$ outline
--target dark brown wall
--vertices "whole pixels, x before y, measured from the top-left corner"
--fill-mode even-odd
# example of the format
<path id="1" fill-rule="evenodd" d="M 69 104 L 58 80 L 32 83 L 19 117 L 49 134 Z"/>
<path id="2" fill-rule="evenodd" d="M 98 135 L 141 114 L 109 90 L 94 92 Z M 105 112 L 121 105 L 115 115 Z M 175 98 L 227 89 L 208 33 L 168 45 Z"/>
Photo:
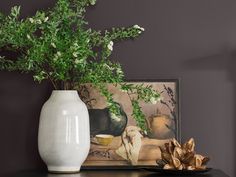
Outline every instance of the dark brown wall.
<path id="1" fill-rule="evenodd" d="M 184 140 L 190 137 L 195 137 L 198 151 L 209 155 L 212 160 L 210 166 L 222 169 L 231 176 L 235 176 L 236 156 L 235 152 L 236 144 L 235 132 L 236 120 L 236 93 L 236 61 L 236 1 L 229 0 L 113 0 L 98 0 L 96 7 L 90 8 L 87 17 L 92 28 L 101 29 L 113 26 L 124 26 L 138 24 L 145 27 L 146 31 L 144 35 L 135 41 L 123 42 L 115 46 L 113 58 L 121 62 L 126 72 L 126 78 L 131 79 L 181 78 L 182 120 L 182 136 Z M 37 85 L 32 81 L 31 76 L 14 73 L 0 72 L 0 172 L 14 171 L 24 169 L 45 168 L 37 153 L 37 137 L 38 119 L 41 106 L 50 94 L 50 86 L 46 84 Z M 32 14 L 38 9 L 45 9 L 53 5 L 54 1 L 50 0 L 37 0 L 33 1 L 23 0 L 0 1 L 0 10 L 7 12 L 12 5 L 22 4 L 23 16 Z"/>

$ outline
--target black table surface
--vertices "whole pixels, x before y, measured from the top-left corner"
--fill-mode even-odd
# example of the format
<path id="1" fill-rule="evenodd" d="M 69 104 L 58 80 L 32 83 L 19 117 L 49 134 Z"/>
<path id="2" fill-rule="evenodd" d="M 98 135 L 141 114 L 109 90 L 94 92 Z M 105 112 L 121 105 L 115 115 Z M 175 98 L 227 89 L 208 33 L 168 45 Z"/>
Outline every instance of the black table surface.
<path id="1" fill-rule="evenodd" d="M 81 172 L 74 174 L 54 174 L 45 172 L 29 171 L 23 171 L 13 174 L 12 177 L 157 177 L 155 176 L 162 177 L 176 177 L 176 175 L 164 175 L 157 173 L 150 172 L 142 170 L 81 170 Z M 203 174 L 191 175 L 181 175 L 181 177 L 188 177 L 192 176 L 197 177 L 230 177 L 223 172 L 220 170 L 214 169 L 209 172 Z"/>

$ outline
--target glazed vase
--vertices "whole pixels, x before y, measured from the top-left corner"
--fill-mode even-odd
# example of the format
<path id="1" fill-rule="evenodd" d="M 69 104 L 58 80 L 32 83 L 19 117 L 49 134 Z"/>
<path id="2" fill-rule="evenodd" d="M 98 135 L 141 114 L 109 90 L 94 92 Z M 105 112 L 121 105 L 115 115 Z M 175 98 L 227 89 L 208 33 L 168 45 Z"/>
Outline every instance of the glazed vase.
<path id="1" fill-rule="evenodd" d="M 86 106 L 81 100 L 77 92 L 73 90 L 70 91 L 56 90 L 52 92 L 50 97 L 43 106 L 41 112 L 40 117 L 38 137 L 38 145 L 39 153 L 42 159 L 46 164 L 49 172 L 62 173 L 72 173 L 79 172 L 82 164 L 85 161 L 90 149 L 90 136 L 89 117 L 88 110 Z"/>

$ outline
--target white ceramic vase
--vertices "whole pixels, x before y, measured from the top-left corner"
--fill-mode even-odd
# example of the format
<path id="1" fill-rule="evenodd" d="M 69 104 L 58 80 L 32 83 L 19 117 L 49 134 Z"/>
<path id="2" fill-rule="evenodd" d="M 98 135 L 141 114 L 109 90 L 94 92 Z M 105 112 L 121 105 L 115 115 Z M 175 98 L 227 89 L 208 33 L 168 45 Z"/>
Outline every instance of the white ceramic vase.
<path id="1" fill-rule="evenodd" d="M 73 90 L 69 91 L 55 90 L 47 101 L 43 106 L 41 111 L 39 127 L 38 142 L 38 146 L 40 155 L 43 160 L 47 165 L 48 171 L 52 172 L 63 173 L 68 173 L 79 172 L 82 164 L 85 160 L 88 154 L 90 147 L 90 139 L 89 118 L 88 111 L 86 106 L 81 100 L 77 92 Z"/>

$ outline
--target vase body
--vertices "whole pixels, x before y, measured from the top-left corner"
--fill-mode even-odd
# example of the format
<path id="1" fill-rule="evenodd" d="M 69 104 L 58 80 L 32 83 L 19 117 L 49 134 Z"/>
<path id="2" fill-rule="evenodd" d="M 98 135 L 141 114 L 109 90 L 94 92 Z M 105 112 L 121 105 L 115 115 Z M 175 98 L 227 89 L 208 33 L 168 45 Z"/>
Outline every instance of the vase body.
<path id="1" fill-rule="evenodd" d="M 81 100 L 77 92 L 78 91 L 53 91 L 52 94 L 48 100 L 43 106 L 41 111 L 39 127 L 38 142 L 38 146 L 40 155 L 43 160 L 47 165 L 48 171 L 52 172 L 63 173 L 71 173 L 80 171 L 80 167 L 85 160 L 88 154 L 90 147 L 90 141 L 89 118 L 88 111 L 86 106 Z"/>
<path id="2" fill-rule="evenodd" d="M 174 133 L 172 129 L 174 129 L 174 123 L 172 119 L 169 116 L 165 115 L 157 115 L 150 118 L 149 119 L 149 126 L 151 130 L 151 134 L 152 138 L 159 139 L 171 139 L 169 138 L 173 137 Z"/>

